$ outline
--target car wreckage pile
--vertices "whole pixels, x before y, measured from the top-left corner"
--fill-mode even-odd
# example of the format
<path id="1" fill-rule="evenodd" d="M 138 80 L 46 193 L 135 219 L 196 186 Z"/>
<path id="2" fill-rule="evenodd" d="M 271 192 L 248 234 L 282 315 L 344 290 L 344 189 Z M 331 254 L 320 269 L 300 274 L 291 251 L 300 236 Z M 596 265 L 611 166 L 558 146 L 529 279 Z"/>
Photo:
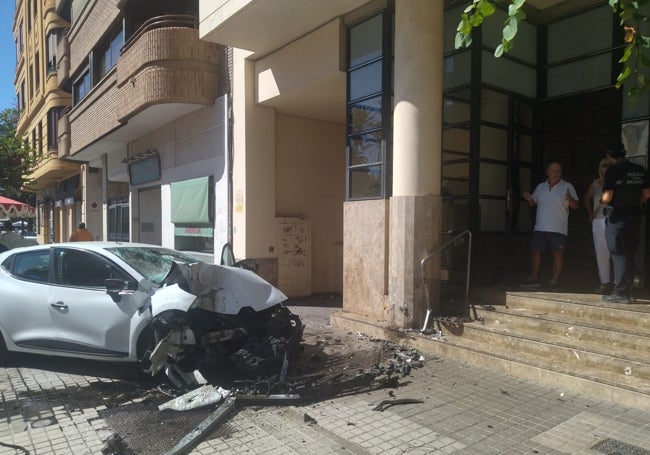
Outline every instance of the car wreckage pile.
<path id="1" fill-rule="evenodd" d="M 142 338 L 152 340 L 145 345 L 154 347 L 141 355 L 145 370 L 154 375 L 163 370 L 174 385 L 180 389 L 195 388 L 199 383 L 203 373 L 219 369 L 230 368 L 241 374 L 252 374 L 281 361 L 289 351 L 301 342 L 304 327 L 299 317 L 291 312 L 283 303 L 288 297 L 250 270 L 198 262 L 193 264 L 175 263 L 160 287 L 156 289 L 151 297 L 152 303 L 157 309 L 155 318 L 149 326 L 149 336 Z"/>
<path id="2" fill-rule="evenodd" d="M 285 306 L 286 296 L 252 271 L 203 263 L 184 264 L 176 261 L 160 286 L 150 290 L 151 305 L 156 308 L 150 334 L 152 348 L 143 354 L 142 361 L 152 376 L 164 371 L 175 388 L 170 399 L 157 407 L 161 411 L 186 411 L 213 406 L 214 411 L 175 445 L 166 455 L 186 453 L 203 438 L 233 414 L 239 407 L 249 404 L 297 404 L 382 388 L 398 388 L 398 377 L 408 376 L 411 368 L 421 366 L 424 359 L 418 352 L 383 341 L 380 350 L 367 368 L 350 365 L 338 365 L 338 371 L 319 371 L 296 376 L 289 376 L 289 361 L 299 356 L 304 326 L 300 318 Z M 230 378 L 228 389 L 210 383 L 205 378 L 215 371 Z M 114 448 L 120 441 L 115 434 L 102 453 L 127 453 Z M 406 399 L 380 403 L 376 410 L 381 411 L 387 406 L 421 401 Z"/>

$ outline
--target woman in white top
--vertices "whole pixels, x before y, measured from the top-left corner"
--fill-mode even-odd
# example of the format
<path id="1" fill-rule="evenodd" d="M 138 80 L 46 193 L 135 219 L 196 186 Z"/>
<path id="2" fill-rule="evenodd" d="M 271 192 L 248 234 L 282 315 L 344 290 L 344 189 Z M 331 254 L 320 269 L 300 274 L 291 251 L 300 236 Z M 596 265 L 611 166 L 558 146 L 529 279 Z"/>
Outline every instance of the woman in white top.
<path id="1" fill-rule="evenodd" d="M 604 176 L 609 164 L 606 159 L 602 159 L 599 164 L 598 172 L 599 178 L 594 180 L 587 189 L 583 198 L 584 205 L 591 221 L 593 238 L 597 262 L 600 284 L 594 292 L 598 294 L 605 295 L 609 293 L 611 289 L 611 256 L 606 244 L 605 235 L 605 218 L 603 212 L 603 207 L 600 201 L 603 189 Z"/>

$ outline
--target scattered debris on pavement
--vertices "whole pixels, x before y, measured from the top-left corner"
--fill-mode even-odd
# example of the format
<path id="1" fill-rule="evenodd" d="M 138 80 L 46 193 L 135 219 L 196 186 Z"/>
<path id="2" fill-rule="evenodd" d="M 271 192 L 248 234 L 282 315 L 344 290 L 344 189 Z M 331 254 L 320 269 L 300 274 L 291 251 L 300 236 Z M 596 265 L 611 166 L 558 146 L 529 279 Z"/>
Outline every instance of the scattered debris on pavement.
<path id="1" fill-rule="evenodd" d="M 382 401 L 373 408 L 374 411 L 382 412 L 390 406 L 406 404 L 419 404 L 424 403 L 422 400 L 406 398 L 402 398 L 404 399 L 386 400 Z"/>
<path id="2" fill-rule="evenodd" d="M 188 453 L 207 436 L 219 431 L 231 416 L 244 406 L 302 405 L 381 389 L 391 389 L 388 394 L 391 398 L 376 405 L 374 409 L 380 412 L 391 406 L 419 403 L 423 401 L 410 398 L 396 399 L 393 390 L 400 386 L 399 379 L 409 375 L 412 369 L 422 367 L 426 359 L 417 350 L 391 342 L 370 338 L 361 333 L 349 333 L 350 340 L 318 336 L 311 338 L 307 333 L 306 338 L 314 344 L 305 343 L 279 366 L 280 373 L 250 378 L 232 378 L 228 383 L 216 384 L 220 380 L 215 376 L 206 381 L 201 375 L 197 375 L 198 381 L 207 382 L 189 391 L 175 387 L 159 388 L 150 393 L 158 393 L 159 398 L 167 397 L 165 401 L 156 400 L 155 404 L 162 422 L 173 422 L 175 418 L 182 422 L 185 415 L 190 416 L 187 422 L 193 422 L 199 411 L 207 412 L 191 427 L 186 426 L 182 437 L 176 438 L 174 446 L 166 451 L 164 455 L 178 455 Z M 107 439 L 104 455 L 128 455 L 128 434 L 125 443 L 118 437 Z M 305 412 L 304 420 L 307 425 L 317 425 L 317 420 Z M 120 449 L 119 442 L 126 446 Z"/>

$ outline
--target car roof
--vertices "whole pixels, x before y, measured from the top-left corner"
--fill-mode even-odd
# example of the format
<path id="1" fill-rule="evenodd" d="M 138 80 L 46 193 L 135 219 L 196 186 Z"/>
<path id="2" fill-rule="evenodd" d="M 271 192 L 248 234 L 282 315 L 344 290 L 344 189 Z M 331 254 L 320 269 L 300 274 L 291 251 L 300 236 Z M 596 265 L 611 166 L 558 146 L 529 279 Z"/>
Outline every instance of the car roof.
<path id="1" fill-rule="evenodd" d="M 142 243 L 122 242 L 94 241 L 88 241 L 86 242 L 63 242 L 38 245 L 23 247 L 19 247 L 0 253 L 0 257 L 16 252 L 43 249 L 47 249 L 57 247 L 70 247 L 93 251 L 103 251 L 108 248 L 117 247 L 161 248 L 170 249 L 159 245 L 148 244 Z"/>

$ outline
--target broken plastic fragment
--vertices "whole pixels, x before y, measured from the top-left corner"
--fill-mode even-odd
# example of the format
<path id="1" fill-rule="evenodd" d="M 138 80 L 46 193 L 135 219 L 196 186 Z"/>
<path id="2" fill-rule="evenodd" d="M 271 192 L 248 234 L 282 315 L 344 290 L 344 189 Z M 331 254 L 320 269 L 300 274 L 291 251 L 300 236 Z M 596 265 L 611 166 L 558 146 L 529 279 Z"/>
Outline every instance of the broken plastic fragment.
<path id="1" fill-rule="evenodd" d="M 220 402 L 230 396 L 231 392 L 220 387 L 216 387 L 209 385 L 205 385 L 201 387 L 169 401 L 159 405 L 158 409 L 161 410 L 169 409 L 177 411 L 185 411 L 211 405 Z"/>

